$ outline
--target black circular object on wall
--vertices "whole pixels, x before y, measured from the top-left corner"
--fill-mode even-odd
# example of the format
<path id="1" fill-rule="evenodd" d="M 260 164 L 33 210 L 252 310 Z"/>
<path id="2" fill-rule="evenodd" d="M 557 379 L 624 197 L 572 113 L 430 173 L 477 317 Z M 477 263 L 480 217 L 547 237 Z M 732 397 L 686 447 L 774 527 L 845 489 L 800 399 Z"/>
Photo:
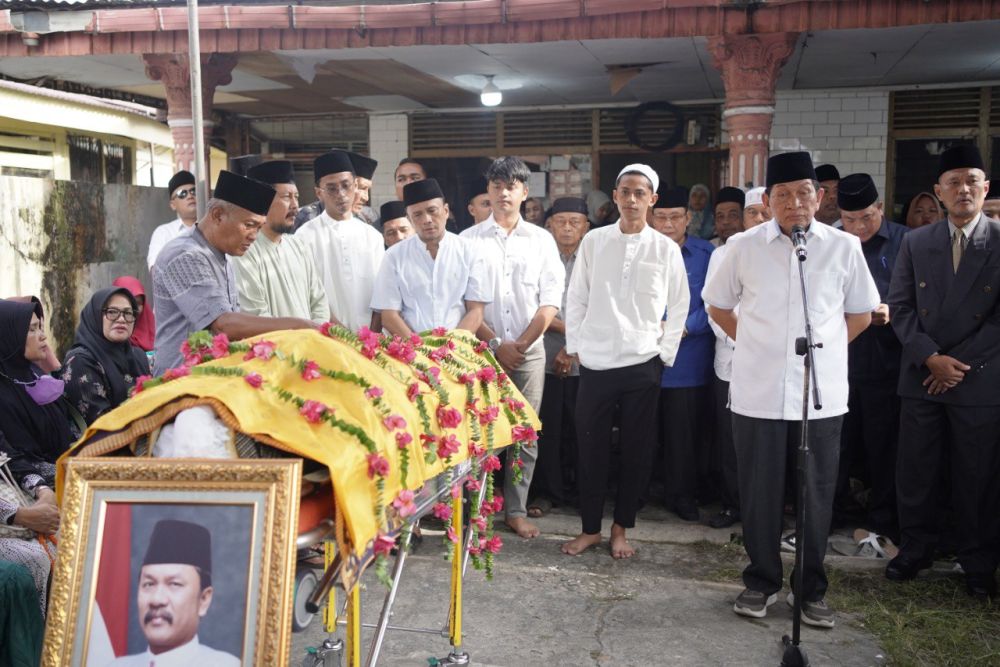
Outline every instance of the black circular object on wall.
<path id="1" fill-rule="evenodd" d="M 664 152 L 680 143 L 683 136 L 685 125 L 685 119 L 683 111 L 678 107 L 666 101 L 644 103 L 635 108 L 626 119 L 625 124 L 626 134 L 630 143 L 650 152 Z M 668 136 L 665 132 L 658 132 L 657 140 L 663 137 L 660 141 L 654 143 L 654 137 L 642 137 L 644 119 L 651 114 L 667 114 L 673 116 L 674 122 L 672 130 Z"/>

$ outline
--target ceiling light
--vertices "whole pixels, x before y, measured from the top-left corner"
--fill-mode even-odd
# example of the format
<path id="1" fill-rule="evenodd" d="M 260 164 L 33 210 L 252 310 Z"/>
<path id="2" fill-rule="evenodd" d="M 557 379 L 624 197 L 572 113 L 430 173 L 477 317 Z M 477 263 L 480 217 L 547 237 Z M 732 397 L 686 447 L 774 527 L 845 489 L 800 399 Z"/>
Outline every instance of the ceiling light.
<path id="1" fill-rule="evenodd" d="M 493 75 L 488 75 L 486 84 L 481 91 L 481 102 L 484 106 L 491 107 L 498 106 L 502 101 L 502 93 L 498 87 L 493 82 Z"/>

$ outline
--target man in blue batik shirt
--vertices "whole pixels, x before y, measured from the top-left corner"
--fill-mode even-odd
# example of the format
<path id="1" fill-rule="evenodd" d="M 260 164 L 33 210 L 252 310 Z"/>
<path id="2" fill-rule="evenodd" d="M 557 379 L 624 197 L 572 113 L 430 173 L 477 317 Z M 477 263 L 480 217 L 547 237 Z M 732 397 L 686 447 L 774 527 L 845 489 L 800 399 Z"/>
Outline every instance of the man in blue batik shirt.
<path id="1" fill-rule="evenodd" d="M 662 193 L 649 214 L 650 225 L 680 246 L 690 288 L 690 303 L 683 337 L 673 366 L 664 368 L 662 373 L 660 399 L 661 436 L 664 440 L 666 503 L 684 521 L 699 521 L 699 514 L 696 498 L 699 491 L 699 479 L 706 477 L 710 443 L 706 435 L 708 431 L 715 340 L 701 296 L 713 247 L 710 242 L 686 233 L 691 216 L 688 206 L 688 194 L 685 188 L 671 188 Z"/>

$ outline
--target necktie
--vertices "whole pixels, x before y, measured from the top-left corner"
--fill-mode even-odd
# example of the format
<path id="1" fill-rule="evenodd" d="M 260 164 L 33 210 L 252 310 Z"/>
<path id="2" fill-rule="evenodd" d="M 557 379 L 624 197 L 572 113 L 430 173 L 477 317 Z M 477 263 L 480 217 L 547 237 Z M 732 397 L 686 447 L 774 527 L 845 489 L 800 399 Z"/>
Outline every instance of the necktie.
<path id="1" fill-rule="evenodd" d="M 952 242 L 952 259 L 954 272 L 957 273 L 964 251 L 966 243 L 966 237 L 962 230 L 956 230 L 953 235 Z"/>

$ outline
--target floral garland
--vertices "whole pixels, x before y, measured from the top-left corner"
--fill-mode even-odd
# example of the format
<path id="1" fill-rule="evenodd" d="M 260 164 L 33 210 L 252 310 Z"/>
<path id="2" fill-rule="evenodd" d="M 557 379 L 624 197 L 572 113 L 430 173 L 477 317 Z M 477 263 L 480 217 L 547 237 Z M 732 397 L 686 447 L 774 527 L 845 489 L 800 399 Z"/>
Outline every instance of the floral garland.
<path id="1" fill-rule="evenodd" d="M 435 393 L 439 400 L 433 416 L 442 430 L 456 429 L 467 417 L 472 437 L 467 446 L 472 468 L 469 475 L 454 481 L 452 468 L 448 467 L 452 499 L 461 496 L 463 486 L 478 502 L 470 503 L 469 551 L 476 569 L 484 569 L 488 580 L 493 578 L 493 557 L 502 549 L 502 539 L 494 533 L 494 515 L 503 509 L 503 496 L 495 496 L 493 475 L 502 465 L 494 453 L 495 427 L 501 408 L 495 404 L 479 409 L 473 390 L 477 381 L 485 395 L 494 386 L 512 430 L 511 473 L 516 481 L 521 479 L 521 446 L 534 446 L 537 437 L 522 402 L 513 397 L 510 381 L 482 342 L 476 344 L 474 358 L 461 353 L 443 328 L 436 329 L 424 336 L 413 334 L 407 339 L 384 336 L 363 327 L 358 333 L 327 323 L 319 329 L 323 335 L 347 344 L 375 363 L 406 388 L 406 396 L 415 405 L 421 421 L 420 445 L 428 465 L 440 459 L 450 464 L 452 456 L 461 451 L 462 444 L 454 433 L 436 434 L 426 397 Z M 233 344 L 224 334 L 214 336 L 204 331 L 192 334 L 182 346 L 183 364 L 156 378 L 142 376 L 136 381 L 135 393 L 191 374 L 240 377 L 254 389 L 272 391 L 281 399 L 295 406 L 302 418 L 315 425 L 325 424 L 351 436 L 366 450 L 367 476 L 375 481 L 377 491 L 374 512 L 379 531 L 372 544 L 378 578 L 389 586 L 387 558 L 395 544 L 390 528 L 390 507 L 400 521 L 417 513 L 415 490 L 408 488 L 409 448 L 414 439 L 403 416 L 393 413 L 384 398 L 384 390 L 357 374 L 323 368 L 313 360 L 284 355 L 273 342 L 263 339 Z M 242 352 L 244 361 L 277 359 L 296 368 L 304 381 L 311 382 L 324 377 L 356 386 L 381 417 L 382 425 L 393 435 L 400 452 L 399 475 L 402 488 L 389 505 L 385 501 L 385 483 L 392 470 L 389 461 L 379 452 L 376 442 L 361 428 L 337 417 L 335 408 L 296 395 L 241 367 L 203 366 L 205 362 Z M 439 381 L 443 370 L 466 387 L 465 414 L 449 404 L 449 395 Z M 436 517 L 447 522 L 453 517 L 450 503 L 437 502 L 431 510 Z M 449 560 L 454 557 L 458 536 L 450 525 L 445 536 Z M 390 360 L 401 362 L 411 370 L 409 376 Z M 430 360 L 430 364 L 417 360 L 418 351 Z"/>

